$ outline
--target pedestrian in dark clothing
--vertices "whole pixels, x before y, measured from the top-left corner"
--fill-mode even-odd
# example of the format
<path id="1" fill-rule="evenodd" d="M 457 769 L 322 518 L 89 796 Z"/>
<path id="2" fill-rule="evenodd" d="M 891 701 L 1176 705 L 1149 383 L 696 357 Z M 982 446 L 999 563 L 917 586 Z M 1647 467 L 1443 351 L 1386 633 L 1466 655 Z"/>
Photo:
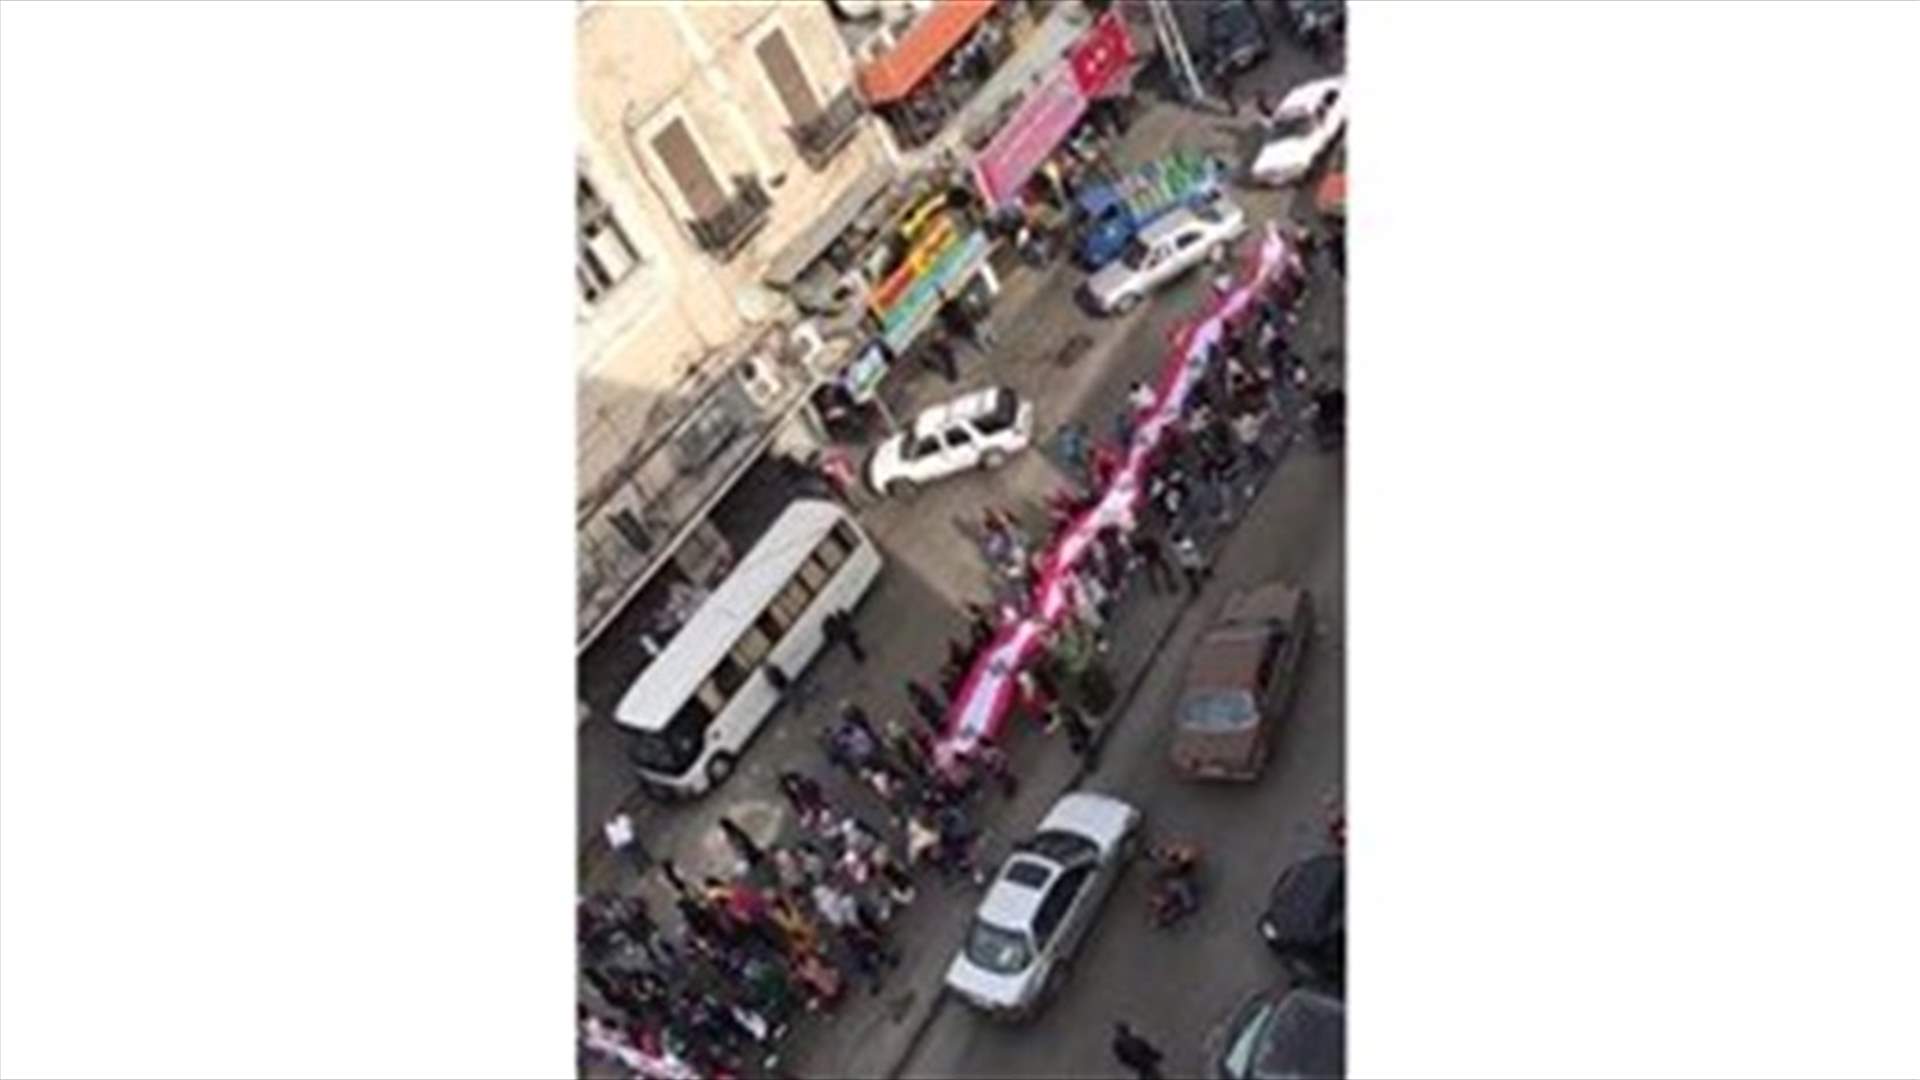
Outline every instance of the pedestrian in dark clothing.
<path id="1" fill-rule="evenodd" d="M 943 727 L 945 711 L 945 705 L 929 688 L 915 680 L 910 679 L 905 682 L 906 692 L 916 714 L 924 721 L 926 726 L 937 736 Z"/>
<path id="2" fill-rule="evenodd" d="M 692 895 L 690 888 L 681 876 L 673 859 L 669 857 L 661 860 L 659 866 L 663 876 L 676 893 L 682 897 L 687 897 Z"/>
<path id="3" fill-rule="evenodd" d="M 845 610 L 838 610 L 828 615 L 823 621 L 822 629 L 827 642 L 843 644 L 857 664 L 865 664 L 866 654 L 850 615 Z"/>
<path id="4" fill-rule="evenodd" d="M 1205 582 L 1211 575 L 1211 569 L 1204 554 L 1190 536 L 1176 533 L 1172 539 L 1175 558 L 1186 575 L 1191 592 L 1197 596 Z"/>
<path id="5" fill-rule="evenodd" d="M 792 769 L 779 773 L 778 780 L 781 791 L 793 806 L 803 823 L 809 823 L 831 813 L 831 805 L 819 783 L 804 773 Z"/>
<path id="6" fill-rule="evenodd" d="M 958 368 L 956 352 L 950 340 L 945 335 L 934 337 L 926 346 L 923 353 L 926 365 L 929 369 L 944 376 L 950 384 L 958 384 Z"/>
<path id="7" fill-rule="evenodd" d="M 877 745 L 880 741 L 880 736 L 864 709 L 853 701 L 843 701 L 841 708 L 841 719 L 844 723 L 860 730 L 867 740 Z"/>
<path id="8" fill-rule="evenodd" d="M 949 699 L 957 695 L 965 678 L 966 670 L 964 666 L 955 664 L 950 661 L 942 668 L 940 675 L 941 684 L 943 691 Z"/>
<path id="9" fill-rule="evenodd" d="M 1125 1022 L 1116 1022 L 1112 1051 L 1116 1059 L 1122 1064 L 1133 1070 L 1138 1080 L 1158 1080 L 1162 1075 L 1159 1068 L 1163 1053 L 1135 1032 Z"/>
<path id="10" fill-rule="evenodd" d="M 1175 588 L 1173 574 L 1158 539 L 1143 531 L 1136 534 L 1133 540 L 1133 548 L 1143 564 L 1150 587 L 1157 596 L 1161 592 L 1163 580 L 1168 591 Z"/>
<path id="11" fill-rule="evenodd" d="M 969 616 L 969 626 L 970 652 L 976 653 L 991 640 L 996 630 L 990 615 L 986 609 L 975 603 L 970 602 L 966 605 Z"/>
<path id="12" fill-rule="evenodd" d="M 769 685 L 781 699 L 785 698 L 791 688 L 791 679 L 780 666 L 771 662 L 767 662 L 762 669 Z"/>
<path id="13" fill-rule="evenodd" d="M 719 825 L 730 846 L 751 869 L 757 870 L 765 864 L 767 857 L 766 853 L 756 841 L 740 826 L 729 817 L 723 816 L 719 820 Z"/>
<path id="14" fill-rule="evenodd" d="M 1229 65 L 1222 65 L 1216 77 L 1219 90 L 1229 116 L 1237 116 L 1238 109 L 1237 86 L 1237 72 Z"/>

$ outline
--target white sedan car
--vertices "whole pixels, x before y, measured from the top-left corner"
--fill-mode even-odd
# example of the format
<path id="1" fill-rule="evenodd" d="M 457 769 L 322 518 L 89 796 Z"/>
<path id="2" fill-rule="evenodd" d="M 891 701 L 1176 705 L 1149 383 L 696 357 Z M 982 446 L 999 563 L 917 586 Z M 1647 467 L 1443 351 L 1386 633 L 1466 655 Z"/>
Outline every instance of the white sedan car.
<path id="1" fill-rule="evenodd" d="M 1195 207 L 1173 211 L 1138 234 L 1120 257 L 1090 277 L 1083 288 L 1083 301 L 1100 314 L 1125 314 L 1134 309 L 1149 292 L 1203 262 L 1219 262 L 1231 246 L 1248 228 L 1244 211 L 1223 195 L 1217 195 Z"/>
<path id="2" fill-rule="evenodd" d="M 1030 444 L 1033 424 L 1033 407 L 1007 388 L 995 387 L 978 391 L 920 412 L 908 430 L 887 440 L 876 449 L 867 467 L 867 482 L 877 494 L 907 495 L 921 485 L 978 466 L 996 468 Z"/>
<path id="3" fill-rule="evenodd" d="M 946 976 L 946 986 L 968 1003 L 991 1014 L 1020 1019 L 1031 1015 L 1064 980 L 1069 960 L 1127 862 L 1138 852 L 1141 813 L 1113 796 L 1073 791 L 1056 802 L 1033 837 L 1013 850 L 989 889 Z"/>
<path id="4" fill-rule="evenodd" d="M 1346 117 L 1343 78 L 1334 76 L 1305 83 L 1288 93 L 1265 121 L 1266 131 L 1263 143 L 1250 168 L 1250 177 L 1258 183 L 1281 186 L 1298 181 L 1343 131 Z"/>

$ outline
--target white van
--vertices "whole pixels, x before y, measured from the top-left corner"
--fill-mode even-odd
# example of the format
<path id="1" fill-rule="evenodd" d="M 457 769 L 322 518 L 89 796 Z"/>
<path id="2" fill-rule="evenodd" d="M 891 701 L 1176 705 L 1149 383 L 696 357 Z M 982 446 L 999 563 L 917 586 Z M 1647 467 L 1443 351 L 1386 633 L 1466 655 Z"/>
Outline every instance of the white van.
<path id="1" fill-rule="evenodd" d="M 730 776 L 745 746 L 776 706 L 779 695 L 767 676 L 766 664 L 775 664 L 790 678 L 796 678 L 826 643 L 821 623 L 833 611 L 853 609 L 872 585 L 882 564 L 878 549 L 845 511 L 836 503 L 812 499 L 793 502 L 635 680 L 615 709 L 613 720 L 634 732 L 632 757 L 645 783 L 659 794 L 698 795 Z"/>

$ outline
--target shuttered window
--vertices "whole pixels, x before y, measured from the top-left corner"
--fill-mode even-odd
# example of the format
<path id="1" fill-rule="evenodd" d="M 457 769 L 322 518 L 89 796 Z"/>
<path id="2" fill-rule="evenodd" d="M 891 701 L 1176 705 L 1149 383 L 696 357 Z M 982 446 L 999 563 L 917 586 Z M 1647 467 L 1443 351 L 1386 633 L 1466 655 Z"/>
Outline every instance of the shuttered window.
<path id="1" fill-rule="evenodd" d="M 775 30 L 762 40 L 755 49 L 760 61 L 779 94 L 790 120 L 796 124 L 806 123 L 819 115 L 821 108 L 784 30 Z"/>
<path id="2" fill-rule="evenodd" d="M 694 140 L 690 130 L 683 119 L 676 118 L 652 139 L 654 151 L 681 192 L 695 219 L 706 219 L 717 215 L 725 205 L 726 200 L 718 180 Z"/>
<path id="3" fill-rule="evenodd" d="M 578 177 L 576 195 L 578 242 L 576 269 L 577 282 L 583 299 L 591 305 L 629 274 L 640 262 L 634 247 L 614 216 L 611 208 L 584 177 Z"/>

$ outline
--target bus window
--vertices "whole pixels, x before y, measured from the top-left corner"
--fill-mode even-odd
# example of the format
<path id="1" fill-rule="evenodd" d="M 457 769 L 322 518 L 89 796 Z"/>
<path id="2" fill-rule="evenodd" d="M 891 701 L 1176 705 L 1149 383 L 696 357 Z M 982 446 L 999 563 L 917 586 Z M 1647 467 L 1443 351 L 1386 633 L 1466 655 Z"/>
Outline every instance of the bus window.
<path id="1" fill-rule="evenodd" d="M 808 557 L 799 570 L 799 579 L 809 587 L 810 592 L 816 595 L 822 590 L 830 576 L 830 571 L 821 564 L 817 554 Z"/>
<path id="2" fill-rule="evenodd" d="M 714 670 L 711 682 L 722 694 L 729 696 L 741 686 L 751 668 L 743 668 L 730 656 L 724 656 L 718 662 Z"/>
<path id="3" fill-rule="evenodd" d="M 636 732 L 633 744 L 633 757 L 638 764 L 665 775 L 683 775 L 698 758 L 706 730 L 714 716 L 699 699 L 691 699 L 677 712 L 661 732 Z"/>
<path id="4" fill-rule="evenodd" d="M 834 570 L 844 563 L 849 553 L 847 547 L 831 534 L 823 538 L 813 553 L 813 558 L 819 560 L 829 572 Z"/>
<path id="5" fill-rule="evenodd" d="M 746 671 L 751 671 L 764 659 L 771 650 L 773 643 L 772 636 L 763 630 L 757 622 L 743 633 L 730 654 L 732 661 Z"/>
<path id="6" fill-rule="evenodd" d="M 788 583 L 772 602 L 768 610 L 783 622 L 783 629 L 796 624 L 812 598 L 813 593 L 800 578 L 796 578 Z"/>
<path id="7" fill-rule="evenodd" d="M 831 531 L 831 536 L 837 540 L 850 552 L 858 549 L 862 542 L 861 538 L 851 525 L 843 521 L 835 524 Z"/>
<path id="8" fill-rule="evenodd" d="M 705 707 L 712 716 L 717 716 L 725 707 L 728 701 L 728 695 L 720 690 L 714 678 L 710 678 L 702 683 L 693 700 Z"/>

